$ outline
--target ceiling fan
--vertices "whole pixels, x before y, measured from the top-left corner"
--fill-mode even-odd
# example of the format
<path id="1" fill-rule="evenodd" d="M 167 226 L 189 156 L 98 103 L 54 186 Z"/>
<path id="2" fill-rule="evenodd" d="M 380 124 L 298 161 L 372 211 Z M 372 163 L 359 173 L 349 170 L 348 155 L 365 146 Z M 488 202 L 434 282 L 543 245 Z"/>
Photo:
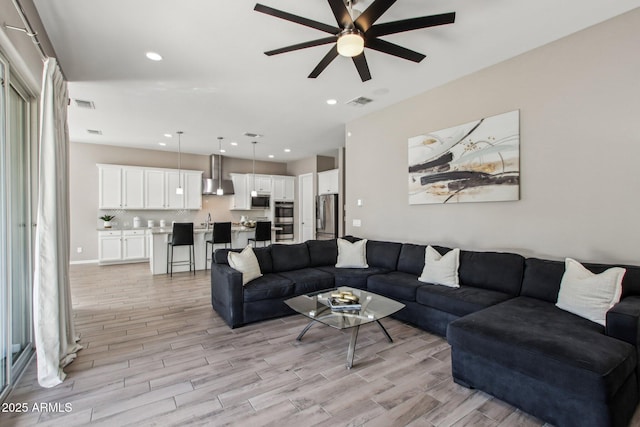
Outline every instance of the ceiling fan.
<path id="1" fill-rule="evenodd" d="M 339 55 L 351 57 L 362 81 L 370 80 L 371 76 L 364 52 L 365 47 L 371 49 L 418 63 L 424 59 L 425 55 L 381 39 L 378 37 L 414 30 L 453 23 L 455 19 L 455 12 L 407 19 L 379 24 L 374 23 L 398 0 L 376 0 L 358 16 L 353 15 L 355 0 L 327 0 L 338 23 L 338 27 L 329 25 L 260 4 L 255 5 L 254 10 L 263 13 L 331 34 L 331 36 L 301 43 L 265 52 L 266 55 L 270 56 L 321 45 L 336 43 L 313 70 L 308 78 L 316 78 Z"/>

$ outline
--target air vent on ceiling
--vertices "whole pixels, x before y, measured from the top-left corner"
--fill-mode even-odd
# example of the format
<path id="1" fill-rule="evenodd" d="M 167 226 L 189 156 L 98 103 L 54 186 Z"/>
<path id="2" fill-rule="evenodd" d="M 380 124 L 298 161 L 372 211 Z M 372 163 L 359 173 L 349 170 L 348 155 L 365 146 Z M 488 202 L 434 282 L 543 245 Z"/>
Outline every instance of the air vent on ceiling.
<path id="1" fill-rule="evenodd" d="M 89 134 L 96 135 L 102 135 L 102 131 L 100 130 L 91 129 L 87 129 L 87 131 Z"/>
<path id="2" fill-rule="evenodd" d="M 93 109 L 95 109 L 95 104 L 91 101 L 76 99 L 75 100 L 76 106 L 80 108 Z"/>
<path id="3" fill-rule="evenodd" d="M 264 136 L 261 134 L 254 133 L 248 132 L 246 132 L 242 135 L 252 138 L 258 138 Z"/>
<path id="4" fill-rule="evenodd" d="M 373 99 L 367 98 L 363 96 L 352 99 L 346 103 L 346 104 L 351 106 L 360 107 L 365 105 L 371 102 L 373 102 Z"/>

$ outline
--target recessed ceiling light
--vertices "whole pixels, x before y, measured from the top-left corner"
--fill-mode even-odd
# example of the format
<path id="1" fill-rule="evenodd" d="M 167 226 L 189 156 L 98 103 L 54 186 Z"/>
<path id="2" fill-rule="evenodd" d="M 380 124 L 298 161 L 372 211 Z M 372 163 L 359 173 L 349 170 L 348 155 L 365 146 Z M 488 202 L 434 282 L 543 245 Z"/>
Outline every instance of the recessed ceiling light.
<path id="1" fill-rule="evenodd" d="M 335 105 L 337 104 L 337 100 L 335 99 L 329 99 L 325 102 L 329 105 Z"/>
<path id="2" fill-rule="evenodd" d="M 291 149 L 287 148 L 283 150 L 285 151 L 283 152 L 290 153 L 291 151 Z"/>
<path id="3" fill-rule="evenodd" d="M 145 54 L 147 58 L 153 61 L 160 61 L 164 58 L 161 55 L 155 52 L 153 52 L 149 51 L 151 52 L 146 52 L 146 54 Z"/>
<path id="4" fill-rule="evenodd" d="M 230 145 L 235 146 L 239 145 L 238 144 L 237 142 L 231 142 Z"/>
<path id="5" fill-rule="evenodd" d="M 169 133 L 165 133 L 164 136 L 168 138 L 172 138 L 173 135 Z"/>
<path id="6" fill-rule="evenodd" d="M 220 153 L 224 153 L 227 151 L 224 149 L 220 149 Z"/>
<path id="7" fill-rule="evenodd" d="M 272 154 L 268 155 L 268 158 L 272 158 L 276 157 Z"/>
<path id="8" fill-rule="evenodd" d="M 163 142 L 159 142 L 158 145 L 162 146 L 166 146 L 167 144 Z"/>

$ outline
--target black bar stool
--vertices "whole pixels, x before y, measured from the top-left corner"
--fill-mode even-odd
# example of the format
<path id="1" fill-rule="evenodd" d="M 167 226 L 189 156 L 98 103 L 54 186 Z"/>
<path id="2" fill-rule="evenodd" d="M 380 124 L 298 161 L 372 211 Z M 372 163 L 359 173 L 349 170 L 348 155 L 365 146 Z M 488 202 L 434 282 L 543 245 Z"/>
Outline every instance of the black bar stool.
<path id="1" fill-rule="evenodd" d="M 228 243 L 231 248 L 231 222 L 214 222 L 213 227 L 213 235 L 211 240 L 206 240 L 205 245 L 205 269 L 207 269 L 207 263 L 210 259 L 212 263 L 213 261 L 213 248 L 215 244 L 224 244 L 225 249 Z M 212 244 L 212 249 L 209 253 L 208 246 L 209 244 Z M 211 255 L 211 258 L 208 257 Z"/>
<path id="2" fill-rule="evenodd" d="M 172 278 L 173 266 L 176 265 L 189 265 L 189 270 L 190 272 L 193 266 L 193 273 L 196 274 L 195 261 L 194 242 L 193 223 L 174 223 L 172 231 L 172 240 L 168 242 L 167 259 L 167 269 Z M 189 251 L 189 261 L 178 261 L 174 262 L 173 257 L 173 249 L 177 246 L 190 246 Z"/>
<path id="3" fill-rule="evenodd" d="M 256 223 L 255 238 L 249 238 L 248 241 L 254 241 L 254 246 L 255 248 L 258 242 L 262 242 L 265 247 L 268 240 L 271 244 L 271 231 L 272 226 L 270 221 L 259 221 Z"/>

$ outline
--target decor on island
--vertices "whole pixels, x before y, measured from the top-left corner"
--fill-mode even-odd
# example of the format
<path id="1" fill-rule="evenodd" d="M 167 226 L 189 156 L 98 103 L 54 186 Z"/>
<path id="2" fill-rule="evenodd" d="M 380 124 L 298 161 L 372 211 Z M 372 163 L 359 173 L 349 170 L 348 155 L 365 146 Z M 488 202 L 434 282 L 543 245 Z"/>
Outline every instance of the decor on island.
<path id="1" fill-rule="evenodd" d="M 106 214 L 98 218 L 103 221 L 103 227 L 106 228 L 111 228 L 112 226 L 111 222 L 115 217 L 114 215 L 110 215 Z"/>
<path id="2" fill-rule="evenodd" d="M 468 202 L 501 201 L 519 200 L 519 184 L 520 180 L 519 161 L 519 109 L 511 112 L 485 118 L 450 128 L 414 137 L 408 139 L 408 168 L 409 204 L 436 204 Z"/>

